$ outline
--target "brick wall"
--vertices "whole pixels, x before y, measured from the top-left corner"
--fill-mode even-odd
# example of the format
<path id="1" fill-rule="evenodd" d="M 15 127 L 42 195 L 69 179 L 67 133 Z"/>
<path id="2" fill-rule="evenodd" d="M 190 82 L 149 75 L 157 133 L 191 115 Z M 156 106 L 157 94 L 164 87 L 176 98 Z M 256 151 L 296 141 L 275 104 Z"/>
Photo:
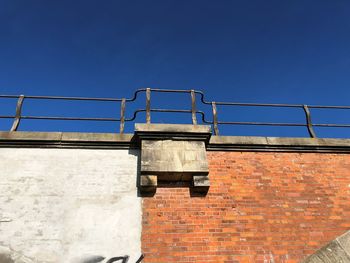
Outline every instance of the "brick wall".
<path id="1" fill-rule="evenodd" d="M 350 154 L 284 153 L 232 152 L 208 152 L 211 186 L 207 197 L 191 197 L 188 188 L 158 188 L 155 197 L 143 198 L 142 250 L 146 257 L 143 262 L 288 262 L 299 262 L 325 244 L 350 228 Z"/>

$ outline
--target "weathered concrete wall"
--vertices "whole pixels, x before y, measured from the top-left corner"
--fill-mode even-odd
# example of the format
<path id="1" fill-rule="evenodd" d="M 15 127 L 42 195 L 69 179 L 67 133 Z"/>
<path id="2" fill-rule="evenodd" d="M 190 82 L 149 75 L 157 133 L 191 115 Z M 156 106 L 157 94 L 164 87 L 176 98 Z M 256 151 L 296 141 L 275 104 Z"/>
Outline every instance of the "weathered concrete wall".
<path id="1" fill-rule="evenodd" d="M 328 244 L 306 259 L 303 263 L 335 263 L 333 262 L 349 263 L 350 261 L 350 231 L 348 231 L 348 232 L 338 237 Z"/>
<path id="2" fill-rule="evenodd" d="M 141 199 L 137 197 L 136 177 L 137 173 L 137 160 L 138 150 L 98 150 L 76 149 L 43 149 L 1 148 L 0 154 L 0 263 L 25 262 L 101 262 L 99 261 L 86 261 L 97 256 L 108 258 L 119 256 L 130 255 L 130 262 L 135 262 L 141 253 L 140 235 L 141 231 Z"/>

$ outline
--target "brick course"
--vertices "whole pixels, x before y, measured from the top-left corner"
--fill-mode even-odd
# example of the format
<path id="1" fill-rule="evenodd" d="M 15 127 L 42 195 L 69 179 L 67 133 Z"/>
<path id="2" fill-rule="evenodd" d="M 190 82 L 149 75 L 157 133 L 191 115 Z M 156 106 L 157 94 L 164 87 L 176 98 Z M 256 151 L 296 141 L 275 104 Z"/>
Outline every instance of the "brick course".
<path id="1" fill-rule="evenodd" d="M 142 250 L 146 257 L 143 262 L 225 262 L 299 262 L 337 236 L 350 229 L 350 154 L 245 152 L 208 152 L 208 156 L 211 186 L 206 197 L 190 196 L 189 188 L 158 188 L 155 197 L 143 198 L 142 245 Z"/>

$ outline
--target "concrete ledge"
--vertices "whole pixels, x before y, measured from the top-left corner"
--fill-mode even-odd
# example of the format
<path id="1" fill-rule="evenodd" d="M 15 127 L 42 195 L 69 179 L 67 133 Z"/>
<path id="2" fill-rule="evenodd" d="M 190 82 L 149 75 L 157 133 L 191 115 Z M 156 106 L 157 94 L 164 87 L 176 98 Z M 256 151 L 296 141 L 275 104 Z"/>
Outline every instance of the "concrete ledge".
<path id="1" fill-rule="evenodd" d="M 120 148 L 129 148 L 133 145 L 132 142 L 133 134 L 127 134 L 97 133 L 82 133 L 60 132 L 21 132 L 17 131 L 15 132 L 0 132 L 0 147 L 36 147 L 40 148 L 44 147 L 53 148 Z"/>
<path id="2" fill-rule="evenodd" d="M 207 125 L 199 125 L 179 124 L 135 124 L 135 130 L 136 132 L 140 131 L 151 132 L 156 132 L 185 133 L 210 133 L 211 135 L 211 126 Z"/>
<path id="3" fill-rule="evenodd" d="M 195 140 L 203 141 L 207 144 L 211 136 L 211 126 L 207 125 L 196 125 L 174 124 L 135 124 L 135 136 L 137 140 L 145 139 L 148 140 L 164 140 L 168 139 L 173 140 L 186 140 L 197 141 Z"/>
<path id="4" fill-rule="evenodd" d="M 133 134 L 96 133 L 81 133 L 59 132 L 24 132 L 20 131 L 14 132 L 0 131 L 0 147 L 31 147 L 38 148 L 42 147 L 61 148 L 99 148 L 103 149 L 136 148 L 135 139 Z M 350 139 L 341 139 L 325 138 L 321 139 L 303 138 L 267 137 L 240 136 L 211 136 L 209 143 L 206 150 L 213 151 L 257 151 L 288 152 L 323 152 L 346 153 L 350 153 Z M 170 126 L 164 125 L 165 130 Z"/>
<path id="5" fill-rule="evenodd" d="M 304 152 L 329 152 L 350 153 L 350 139 L 317 138 L 296 138 L 274 137 L 262 137 L 240 136 L 212 136 L 208 146 L 208 150 L 227 151 L 278 151 L 289 152 L 293 151 Z"/>
<path id="6" fill-rule="evenodd" d="M 19 141 L 23 140 L 32 141 L 38 140 L 51 141 L 57 141 L 61 140 L 62 136 L 62 132 L 22 132 L 18 131 L 14 132 L 9 132 L 1 131 L 0 134 L 0 141 L 12 141 L 10 140 Z"/>

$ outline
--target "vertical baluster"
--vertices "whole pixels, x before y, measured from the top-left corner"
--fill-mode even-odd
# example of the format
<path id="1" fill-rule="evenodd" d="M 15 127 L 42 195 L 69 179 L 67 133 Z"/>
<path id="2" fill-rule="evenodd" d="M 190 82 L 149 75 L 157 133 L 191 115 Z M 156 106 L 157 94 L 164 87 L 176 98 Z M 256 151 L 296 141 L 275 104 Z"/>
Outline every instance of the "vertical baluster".
<path id="1" fill-rule="evenodd" d="M 311 115 L 309 109 L 307 105 L 303 105 L 304 113 L 305 111 L 307 125 L 308 131 L 310 135 L 311 138 L 316 138 L 316 135 L 313 129 L 311 118 Z"/>
<path id="2" fill-rule="evenodd" d="M 16 131 L 20 123 L 21 118 L 22 104 L 23 106 L 24 95 L 20 95 L 17 102 L 16 108 L 16 112 L 14 121 L 10 131 Z"/>
<path id="3" fill-rule="evenodd" d="M 191 90 L 191 103 L 192 119 L 192 123 L 193 125 L 197 125 L 196 110 L 196 102 L 195 98 L 196 99 L 194 90 Z"/>
<path id="4" fill-rule="evenodd" d="M 151 106 L 150 102 L 151 98 L 151 92 L 150 88 L 147 88 L 146 91 L 146 123 L 149 124 L 151 123 Z"/>
<path id="5" fill-rule="evenodd" d="M 120 134 L 123 134 L 124 133 L 125 117 L 125 108 L 126 100 L 124 97 L 121 102 L 121 113 L 120 117 L 121 115 L 120 120 Z"/>
<path id="6" fill-rule="evenodd" d="M 212 107 L 213 117 L 214 133 L 215 135 L 219 135 L 218 125 L 217 110 L 216 103 L 214 102 L 212 102 Z"/>

